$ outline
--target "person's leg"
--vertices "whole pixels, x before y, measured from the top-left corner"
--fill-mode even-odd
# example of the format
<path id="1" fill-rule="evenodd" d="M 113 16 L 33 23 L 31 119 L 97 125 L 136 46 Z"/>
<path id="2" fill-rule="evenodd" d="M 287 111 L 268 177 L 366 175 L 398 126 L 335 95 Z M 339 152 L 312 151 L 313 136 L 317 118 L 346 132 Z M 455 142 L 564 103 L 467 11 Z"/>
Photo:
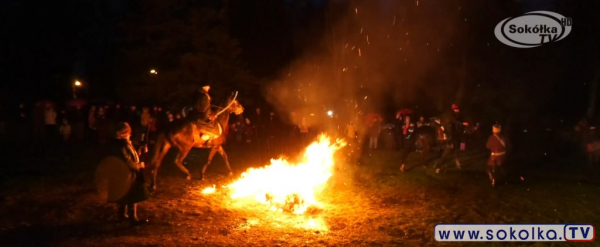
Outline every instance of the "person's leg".
<path id="1" fill-rule="evenodd" d="M 127 206 L 129 217 L 130 222 L 135 225 L 137 225 L 147 223 L 147 220 L 144 219 L 140 220 L 137 215 L 137 203 L 131 203 L 133 204 L 128 204 Z"/>
<path id="2" fill-rule="evenodd" d="M 495 184 L 495 165 L 494 156 L 490 156 L 487 163 L 487 171 L 490 181 L 493 187 Z"/>

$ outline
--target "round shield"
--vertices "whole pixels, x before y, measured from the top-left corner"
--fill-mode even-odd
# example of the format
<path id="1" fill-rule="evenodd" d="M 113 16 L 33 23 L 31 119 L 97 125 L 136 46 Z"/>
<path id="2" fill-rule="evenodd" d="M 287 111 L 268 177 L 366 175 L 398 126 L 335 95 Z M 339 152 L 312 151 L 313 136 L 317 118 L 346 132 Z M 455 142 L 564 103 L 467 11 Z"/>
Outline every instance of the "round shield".
<path id="1" fill-rule="evenodd" d="M 100 163 L 97 170 L 96 177 L 97 187 L 101 197 L 109 202 L 115 202 L 124 197 L 129 190 L 133 181 L 133 176 L 124 160 L 114 156 L 110 156 L 103 159 Z"/>

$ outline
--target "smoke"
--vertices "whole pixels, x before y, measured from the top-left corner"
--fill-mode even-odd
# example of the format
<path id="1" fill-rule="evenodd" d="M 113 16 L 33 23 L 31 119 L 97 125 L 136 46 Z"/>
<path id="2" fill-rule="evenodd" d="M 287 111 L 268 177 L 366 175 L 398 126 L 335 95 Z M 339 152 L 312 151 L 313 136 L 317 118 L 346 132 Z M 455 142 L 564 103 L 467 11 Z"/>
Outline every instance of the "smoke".
<path id="1" fill-rule="evenodd" d="M 289 123 L 300 124 L 302 118 L 308 119 L 308 125 L 320 125 L 332 117 L 327 114 L 333 112 L 333 117 L 347 122 L 365 113 L 383 113 L 403 107 L 415 107 L 414 102 L 429 102 L 430 109 L 438 96 L 437 92 L 431 93 L 433 88 L 440 86 L 442 90 L 436 90 L 448 94 L 448 90 L 443 90 L 451 86 L 455 81 L 457 67 L 447 58 L 457 55 L 451 50 L 460 46 L 451 41 L 461 29 L 461 7 L 458 1 L 425 1 L 357 0 L 355 1 L 331 1 L 324 11 L 324 21 L 314 23 L 311 28 L 317 28 L 320 24 L 325 26 L 321 34 L 310 39 L 305 37 L 306 33 L 297 33 L 296 37 L 302 37 L 308 44 L 300 57 L 287 66 L 276 79 L 263 88 L 263 92 L 267 99 Z"/>

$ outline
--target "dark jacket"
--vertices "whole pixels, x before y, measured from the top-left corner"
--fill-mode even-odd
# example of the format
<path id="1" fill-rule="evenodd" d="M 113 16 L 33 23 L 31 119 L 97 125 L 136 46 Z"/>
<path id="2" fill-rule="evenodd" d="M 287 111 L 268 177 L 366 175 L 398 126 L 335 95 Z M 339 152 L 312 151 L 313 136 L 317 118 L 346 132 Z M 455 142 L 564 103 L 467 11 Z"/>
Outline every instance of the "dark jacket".
<path id="1" fill-rule="evenodd" d="M 123 181 L 122 186 L 129 186 L 129 190 L 124 197 L 116 201 L 117 203 L 124 204 L 129 204 L 144 201 L 148 198 L 149 194 L 148 190 L 145 184 L 143 174 L 139 157 L 135 149 L 129 140 L 119 139 L 114 139 L 111 148 L 111 155 L 115 156 L 123 160 L 130 170 L 131 176 L 131 181 Z"/>
<path id="2" fill-rule="evenodd" d="M 139 172 L 141 167 L 139 157 L 135 149 L 132 144 L 129 140 L 119 139 L 114 139 L 111 149 L 111 155 L 115 156 L 125 161 L 129 168 L 133 172 Z"/>
<path id="3" fill-rule="evenodd" d="M 446 111 L 442 116 L 442 124 L 446 130 L 446 135 L 447 133 L 448 140 L 456 140 L 460 139 L 464 130 L 462 115 L 459 113 L 455 113 L 454 111 L 450 110 L 451 111 Z"/>
<path id="4" fill-rule="evenodd" d="M 208 121 L 210 116 L 212 116 L 211 107 L 211 98 L 208 93 L 202 90 L 199 90 L 195 96 L 194 104 L 195 111 L 200 115 L 198 116 L 201 120 Z"/>

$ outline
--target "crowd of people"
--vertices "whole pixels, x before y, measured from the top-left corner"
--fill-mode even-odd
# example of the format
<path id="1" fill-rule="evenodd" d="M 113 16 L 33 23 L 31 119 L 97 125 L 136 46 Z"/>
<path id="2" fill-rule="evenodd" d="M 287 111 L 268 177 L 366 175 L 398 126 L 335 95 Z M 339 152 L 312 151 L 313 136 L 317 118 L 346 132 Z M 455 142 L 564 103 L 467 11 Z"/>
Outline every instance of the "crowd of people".
<path id="1" fill-rule="evenodd" d="M 111 138 L 116 125 L 122 122 L 126 122 L 131 126 L 133 143 L 137 145 L 145 141 L 153 142 L 157 136 L 158 132 L 166 128 L 169 123 L 185 118 L 185 112 L 168 110 L 158 105 L 139 107 L 135 105 L 126 105 L 118 103 L 104 104 L 94 104 L 70 106 L 60 106 L 53 102 L 45 101 L 32 104 L 20 103 L 13 108 L 0 107 L 0 139 L 9 141 L 20 147 L 41 148 L 56 145 L 70 145 L 82 143 L 97 144 L 106 144 Z M 229 142 L 236 144 L 247 144 L 262 143 L 274 149 L 278 146 L 274 142 L 295 135 L 300 136 L 308 132 L 308 127 L 285 124 L 273 111 L 265 115 L 260 107 L 240 115 L 232 115 L 227 131 Z"/>

